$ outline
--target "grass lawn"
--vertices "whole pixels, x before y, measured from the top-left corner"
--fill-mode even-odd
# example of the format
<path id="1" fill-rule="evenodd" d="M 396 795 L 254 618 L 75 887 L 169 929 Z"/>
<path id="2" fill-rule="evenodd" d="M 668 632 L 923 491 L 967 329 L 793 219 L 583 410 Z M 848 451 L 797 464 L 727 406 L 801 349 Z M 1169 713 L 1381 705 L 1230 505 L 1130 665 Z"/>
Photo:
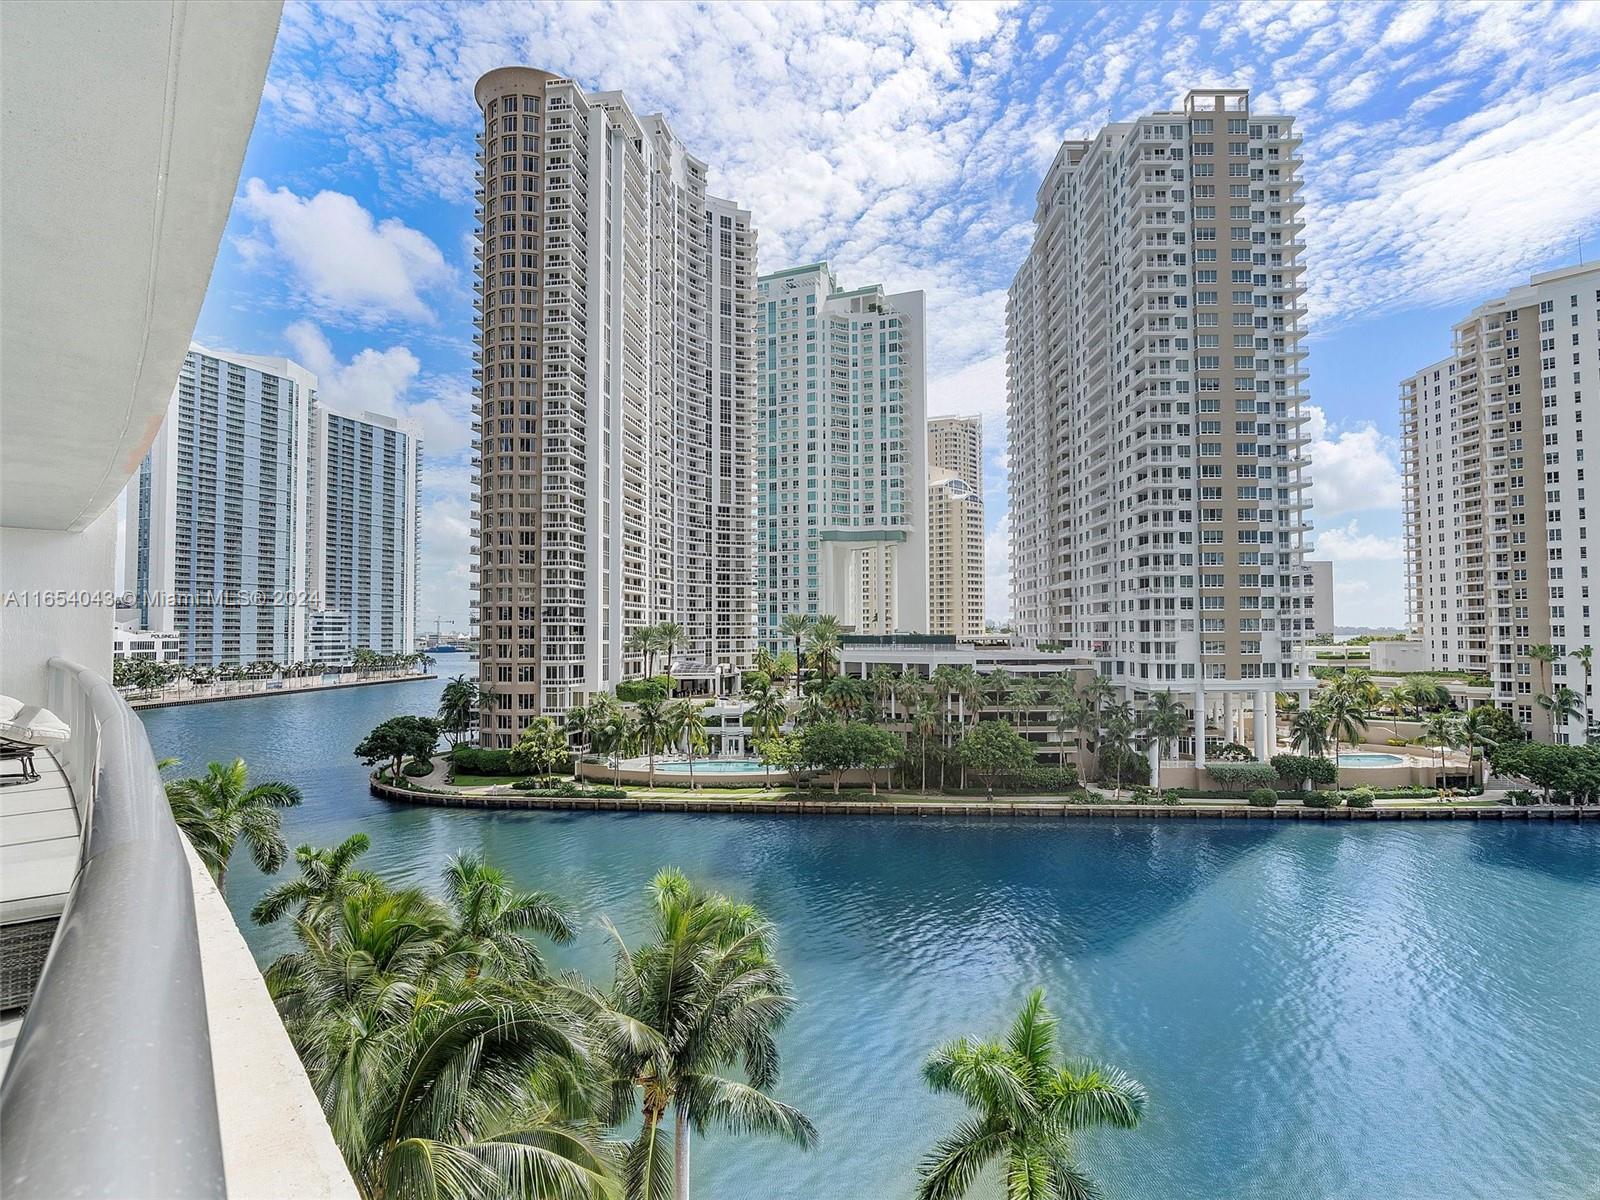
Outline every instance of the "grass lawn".
<path id="1" fill-rule="evenodd" d="M 450 781 L 450 786 L 465 788 L 471 788 L 491 786 L 508 786 L 525 777 L 517 775 L 476 775 L 457 772 Z"/>

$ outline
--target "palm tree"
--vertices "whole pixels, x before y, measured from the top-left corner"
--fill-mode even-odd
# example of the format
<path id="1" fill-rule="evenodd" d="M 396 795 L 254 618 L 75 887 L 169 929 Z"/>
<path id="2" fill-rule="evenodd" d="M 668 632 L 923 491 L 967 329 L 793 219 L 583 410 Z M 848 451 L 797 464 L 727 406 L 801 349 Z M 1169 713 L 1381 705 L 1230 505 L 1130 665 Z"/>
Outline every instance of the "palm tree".
<path id="1" fill-rule="evenodd" d="M 459 674 L 448 682 L 442 690 L 438 716 L 453 745 L 463 739 L 465 731 L 470 725 L 478 704 L 478 682 Z"/>
<path id="2" fill-rule="evenodd" d="M 802 659 L 803 643 L 807 636 L 814 618 L 809 614 L 797 612 L 784 614 L 779 626 L 779 631 L 784 637 L 793 639 L 794 645 L 794 654 L 796 665 L 796 691 L 803 681 L 803 664 Z"/>
<path id="3" fill-rule="evenodd" d="M 1009 673 L 1002 668 L 998 668 L 982 676 L 985 696 L 990 706 L 1003 712 L 1009 707 L 1013 684 L 1013 680 Z"/>
<path id="4" fill-rule="evenodd" d="M 686 632 L 683 626 L 677 622 L 663 621 L 654 627 L 658 646 L 666 660 L 666 672 L 671 673 L 674 650 L 686 642 Z"/>
<path id="5" fill-rule="evenodd" d="M 1115 685 L 1105 676 L 1094 674 L 1084 683 L 1079 693 L 1085 701 L 1096 714 L 1114 697 L 1116 690 Z"/>
<path id="6" fill-rule="evenodd" d="M 1114 753 L 1114 801 L 1120 801 L 1120 780 L 1125 759 L 1137 750 L 1142 732 L 1131 706 L 1127 701 L 1120 701 L 1108 706 L 1100 717 L 1099 753 L 1103 755 L 1108 751 Z"/>
<path id="7" fill-rule="evenodd" d="M 1348 673 L 1340 676 L 1318 701 L 1333 741 L 1335 772 L 1336 784 L 1340 743 L 1359 744 L 1367 728 L 1364 704 L 1359 690 Z"/>
<path id="8" fill-rule="evenodd" d="M 624 648 L 626 652 L 639 655 L 642 661 L 642 669 L 646 678 L 651 676 L 652 657 L 657 645 L 655 627 L 639 626 L 629 632 L 624 642 Z"/>
<path id="9" fill-rule="evenodd" d="M 1064 744 L 1069 733 L 1083 732 L 1094 718 L 1092 711 L 1083 700 L 1071 692 L 1069 685 L 1068 695 L 1055 701 L 1055 729 L 1059 740 Z M 1082 755 L 1083 749 L 1083 738 L 1075 738 L 1074 755 L 1079 782 L 1083 782 L 1085 771 Z"/>
<path id="10" fill-rule="evenodd" d="M 1013 712 L 1014 723 L 1019 727 L 1024 724 L 1023 716 L 1038 706 L 1043 696 L 1043 690 L 1035 680 L 1024 679 L 1019 681 L 1013 686 L 1010 698 Z"/>
<path id="11" fill-rule="evenodd" d="M 831 720 L 834 714 L 825 699 L 823 690 L 818 681 L 814 680 L 808 683 L 796 709 L 796 719 L 798 724 L 805 728 L 823 721 Z"/>
<path id="12" fill-rule="evenodd" d="M 672 724 L 665 701 L 653 697 L 640 701 L 634 708 L 634 729 L 640 746 L 648 756 L 648 786 L 653 791 L 655 779 L 656 755 L 671 737 Z"/>
<path id="13" fill-rule="evenodd" d="M 941 724 L 941 718 L 938 708 L 925 698 L 912 710 L 910 723 L 912 736 L 917 740 L 920 747 L 921 773 L 920 791 L 924 796 L 927 792 L 927 763 L 929 743 L 938 732 Z"/>
<path id="14" fill-rule="evenodd" d="M 830 681 L 823 690 L 823 696 L 828 705 L 842 720 L 849 721 L 860 716 L 868 701 L 867 683 L 850 676 L 840 675 Z"/>
<path id="15" fill-rule="evenodd" d="M 823 615 L 812 619 L 806 634 L 808 648 L 821 680 L 826 684 L 835 655 L 841 646 L 842 628 L 837 618 L 831 615 Z"/>
<path id="16" fill-rule="evenodd" d="M 1486 755 L 1498 746 L 1496 709 L 1491 705 L 1478 705 L 1469 710 L 1461 720 L 1459 728 L 1461 743 L 1469 752 L 1468 773 L 1474 775 L 1477 752 L 1481 749 Z"/>
<path id="17" fill-rule="evenodd" d="M 1398 721 L 1416 701 L 1416 692 L 1411 682 L 1403 680 L 1387 692 L 1386 701 L 1392 716 L 1392 733 L 1398 739 Z"/>
<path id="18" fill-rule="evenodd" d="M 1437 750 L 1439 758 L 1439 770 L 1442 778 L 1445 771 L 1445 752 L 1447 748 L 1458 743 L 1458 732 L 1455 718 L 1449 714 L 1437 713 L 1426 722 L 1424 733 L 1429 743 Z"/>
<path id="19" fill-rule="evenodd" d="M 1570 721 L 1585 711 L 1583 701 L 1575 691 L 1564 685 L 1559 685 L 1553 695 L 1539 695 L 1536 701 L 1549 712 L 1552 724 L 1552 736 Z"/>
<path id="20" fill-rule="evenodd" d="M 578 753 L 573 755 L 573 780 L 579 779 L 579 766 L 584 756 L 590 749 L 598 717 L 604 714 L 604 710 L 580 705 L 568 710 L 565 720 L 566 733 L 579 739 Z"/>
<path id="21" fill-rule="evenodd" d="M 899 674 L 885 664 L 880 664 L 872 670 L 867 681 L 870 686 L 879 717 L 887 720 L 893 713 Z"/>
<path id="22" fill-rule="evenodd" d="M 454 926 L 445 951 L 445 958 L 464 962 L 467 980 L 475 979 L 484 969 L 512 983 L 543 978 L 546 974 L 541 954 L 524 933 L 537 933 L 560 945 L 570 943 L 576 934 L 569 908 L 547 892 L 517 889 L 503 870 L 490 866 L 477 854 L 460 853 L 450 859 L 444 874 L 446 896 Z"/>
<path id="23" fill-rule="evenodd" d="M 1298 710 L 1291 718 L 1289 725 L 1290 741 L 1292 746 L 1304 755 L 1320 757 L 1327 753 L 1329 726 L 1326 713 L 1314 704 Z"/>
<path id="24" fill-rule="evenodd" d="M 613 771 L 613 782 L 620 786 L 621 759 L 626 756 L 634 740 L 635 728 L 632 716 L 612 695 L 602 693 L 589 705 L 590 739 L 593 747 L 610 760 Z"/>
<path id="25" fill-rule="evenodd" d="M 969 719 L 974 727 L 981 718 L 982 704 L 986 685 L 983 677 L 972 666 L 962 666 L 954 670 L 953 683 L 958 702 L 962 737 Z M 966 767 L 965 760 L 959 760 L 959 786 L 964 792 Z"/>
<path id="26" fill-rule="evenodd" d="M 1169 689 L 1151 695 L 1145 714 L 1145 729 L 1156 745 L 1154 786 L 1159 792 L 1161 751 L 1182 735 L 1188 723 L 1188 712 L 1180 702 L 1176 700 Z"/>
<path id="27" fill-rule="evenodd" d="M 895 711 L 903 717 L 911 713 L 925 701 L 939 702 L 938 697 L 934 695 L 930 680 L 926 680 L 915 671 L 907 669 L 895 676 L 891 693 Z M 943 703 L 947 705 L 947 698 Z"/>
<path id="28" fill-rule="evenodd" d="M 242 836 L 258 869 L 270 875 L 282 867 L 288 851 L 280 831 L 281 809 L 298 805 L 302 799 L 298 787 L 274 780 L 250 786 L 245 761 L 237 758 L 231 765 L 211 762 L 205 777 L 176 780 L 167 784 L 166 791 L 173 817 L 210 873 L 220 893 L 225 894 L 228 861 Z"/>
<path id="29" fill-rule="evenodd" d="M 296 849 L 295 859 L 301 873 L 300 878 L 276 884 L 265 892 L 251 911 L 252 922 L 263 925 L 275 923 L 292 909 L 296 909 L 296 920 L 314 925 L 323 925 L 350 895 L 377 883 L 377 877 L 369 872 L 351 869 L 355 860 L 371 846 L 368 835 L 357 832 L 333 848 L 317 848 L 304 844 Z"/>
<path id="30" fill-rule="evenodd" d="M 765 674 L 772 679 L 775 659 L 770 649 L 764 645 L 758 645 L 753 656 L 753 668 Z"/>
<path id="31" fill-rule="evenodd" d="M 1553 645 L 1547 644 L 1539 644 L 1528 647 L 1527 656 L 1540 664 L 1541 693 L 1549 693 L 1548 677 L 1550 665 L 1554 663 L 1559 657 L 1559 653 Z"/>
<path id="32" fill-rule="evenodd" d="M 777 687 L 767 684 L 753 689 L 746 694 L 749 705 L 744 714 L 744 721 L 752 728 L 754 739 L 759 740 L 775 736 L 788 716 L 788 706 Z M 770 768 L 763 758 L 764 784 L 770 785 Z"/>
<path id="33" fill-rule="evenodd" d="M 697 701 L 681 700 L 672 705 L 668 712 L 668 724 L 674 742 L 682 741 L 688 755 L 690 787 L 694 790 L 698 788 L 694 772 L 695 757 L 697 752 L 703 752 L 707 746 L 705 727 L 704 709 Z"/>
<path id="34" fill-rule="evenodd" d="M 750 905 L 693 887 L 678 870 L 665 870 L 650 884 L 650 940 L 633 948 L 608 924 L 616 946 L 615 984 L 599 1017 L 606 1025 L 616 1083 L 614 1123 L 629 1121 L 637 1108 L 642 1114 L 641 1131 L 626 1153 L 625 1194 L 629 1200 L 690 1200 L 690 1138 L 717 1125 L 734 1132 L 775 1134 L 808 1148 L 815 1140 L 815 1131 L 803 1114 L 767 1094 L 779 1079 L 779 1056 L 775 1036 L 794 1006 L 788 978 L 775 958 L 773 927 Z M 670 1112 L 674 1124 L 670 1142 L 662 1126 Z M 737 1065 L 743 1082 L 722 1073 Z"/>
<path id="35" fill-rule="evenodd" d="M 973 1114 L 929 1151 L 920 1166 L 917 1200 L 956 1200 L 967 1195 L 982 1171 L 997 1165 L 1006 1195 L 1021 1200 L 1083 1200 L 1100 1194 L 1077 1163 L 1075 1133 L 1095 1127 L 1136 1128 L 1147 1103 L 1144 1088 L 1118 1067 L 1085 1061 L 1060 1062 L 1057 1057 L 1057 1022 L 1045 1007 L 1042 988 L 1032 991 L 1003 1042 L 980 1042 L 964 1036 L 935 1050 L 924 1066 L 924 1078 L 932 1091 L 959 1096 Z"/>

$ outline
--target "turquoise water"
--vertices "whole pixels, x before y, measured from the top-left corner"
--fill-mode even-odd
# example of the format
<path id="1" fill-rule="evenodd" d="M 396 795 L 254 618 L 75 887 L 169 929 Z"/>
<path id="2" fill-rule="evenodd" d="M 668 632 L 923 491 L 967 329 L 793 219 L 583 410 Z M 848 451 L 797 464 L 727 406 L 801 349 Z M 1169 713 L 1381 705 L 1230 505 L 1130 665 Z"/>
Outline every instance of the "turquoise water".
<path id="1" fill-rule="evenodd" d="M 725 759 L 721 760 L 696 760 L 693 766 L 693 774 L 761 774 L 765 768 L 759 760 L 747 759 Z M 656 768 L 657 774 L 687 775 L 691 772 L 689 764 L 686 760 L 681 762 L 658 762 Z"/>
<path id="2" fill-rule="evenodd" d="M 1338 756 L 1339 766 L 1358 767 L 1378 767 L 1402 765 L 1405 760 L 1400 756 L 1391 754 L 1370 752 L 1341 752 Z"/>
<path id="3" fill-rule="evenodd" d="M 1594 1200 L 1600 1161 L 1600 822 L 1391 825 L 1200 821 L 987 821 L 628 814 L 487 813 L 396 806 L 370 799 L 350 746 L 384 716 L 432 710 L 440 682 L 390 685 L 147 712 L 155 751 L 201 762 L 234 752 L 305 789 L 306 805 L 288 814 L 288 838 L 328 844 L 360 828 L 374 837 L 373 867 L 426 883 L 455 849 L 479 849 L 529 883 L 560 891 L 581 907 L 587 932 L 566 961 L 603 977 L 610 959 L 595 922 L 608 913 L 629 936 L 639 928 L 639 889 L 656 867 L 675 863 L 706 883 L 755 900 L 775 919 L 802 1004 L 784 1035 L 783 1096 L 809 1112 L 823 1135 L 815 1152 L 713 1134 L 695 1145 L 696 1196 L 712 1200 L 907 1200 L 919 1155 L 959 1118 L 957 1108 L 923 1090 L 917 1068 L 931 1045 L 962 1032 L 998 1033 L 1030 985 L 1044 984 L 1072 1049 L 1123 1064 L 1149 1087 L 1152 1105 L 1140 1131 L 1092 1138 L 1085 1157 L 1110 1196 L 1133 1200 L 1461 1200 Z M 242 855 L 230 873 L 231 901 L 241 920 L 265 884 Z M 263 960 L 284 946 L 285 932 L 245 929 Z"/>

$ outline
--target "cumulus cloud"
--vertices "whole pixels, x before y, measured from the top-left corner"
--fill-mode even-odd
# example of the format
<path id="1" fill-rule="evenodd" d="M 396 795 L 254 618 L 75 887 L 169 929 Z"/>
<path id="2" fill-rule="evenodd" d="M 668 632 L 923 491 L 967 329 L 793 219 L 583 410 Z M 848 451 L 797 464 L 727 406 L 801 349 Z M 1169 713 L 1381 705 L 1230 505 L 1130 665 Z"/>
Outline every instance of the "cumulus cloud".
<path id="1" fill-rule="evenodd" d="M 1355 512 L 1398 507 L 1402 495 L 1397 443 L 1368 422 L 1342 431 L 1331 427 L 1322 408 L 1306 406 L 1311 418 L 1306 427 L 1312 440 L 1306 451 L 1311 462 L 1313 511 L 1324 518 Z"/>
<path id="2" fill-rule="evenodd" d="M 396 317 L 425 321 L 433 315 L 421 295 L 447 282 L 453 275 L 438 247 L 427 236 L 394 217 L 375 222 L 373 215 L 351 196 L 326 190 L 304 198 L 285 188 L 270 189 L 261 179 L 251 178 L 235 207 L 256 225 L 240 245 L 249 259 L 270 258 L 288 267 L 310 303 L 321 311 L 372 321 Z"/>
<path id="3" fill-rule="evenodd" d="M 1402 539 L 1397 536 L 1381 536 L 1361 532 L 1358 521 L 1353 519 L 1344 526 L 1324 530 L 1317 536 L 1315 558 L 1339 563 L 1364 560 L 1392 562 L 1398 565 L 1403 560 L 1404 548 Z"/>

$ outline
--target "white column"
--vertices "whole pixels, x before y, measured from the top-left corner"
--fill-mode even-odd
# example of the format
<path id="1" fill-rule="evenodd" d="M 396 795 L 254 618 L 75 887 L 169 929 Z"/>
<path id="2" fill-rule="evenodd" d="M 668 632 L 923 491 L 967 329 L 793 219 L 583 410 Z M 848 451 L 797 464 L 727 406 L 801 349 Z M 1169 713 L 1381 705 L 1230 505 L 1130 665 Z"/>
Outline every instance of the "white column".
<path id="1" fill-rule="evenodd" d="M 1275 730 L 1274 693 L 1266 691 L 1256 691 L 1254 699 L 1254 721 L 1255 755 L 1258 761 L 1265 762 L 1270 758 L 1274 750 Z"/>
<path id="2" fill-rule="evenodd" d="M 1223 692 L 1223 707 L 1221 727 L 1221 735 L 1225 743 L 1232 743 L 1237 741 L 1235 730 L 1235 714 L 1236 698 L 1233 692 Z"/>
<path id="3" fill-rule="evenodd" d="M 1204 768 L 1206 761 L 1206 697 L 1203 690 L 1199 690 L 1195 693 L 1194 706 L 1194 762 L 1197 770 Z"/>

